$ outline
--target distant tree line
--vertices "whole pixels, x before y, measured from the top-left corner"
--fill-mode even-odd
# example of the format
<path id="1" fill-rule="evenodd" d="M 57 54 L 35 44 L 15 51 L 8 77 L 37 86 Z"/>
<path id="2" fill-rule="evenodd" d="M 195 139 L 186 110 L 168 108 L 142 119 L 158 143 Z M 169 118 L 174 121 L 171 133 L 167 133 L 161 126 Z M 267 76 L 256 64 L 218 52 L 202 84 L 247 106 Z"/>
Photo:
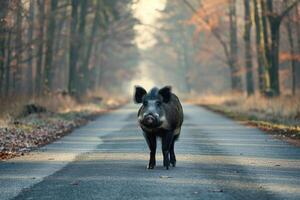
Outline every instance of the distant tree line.
<path id="1" fill-rule="evenodd" d="M 23 1 L 17 0 L 1 0 L 0 5 L 0 95 L 4 97 L 14 95 L 40 96 L 59 90 L 64 90 L 70 94 L 77 96 L 84 95 L 87 91 L 115 85 L 121 85 L 121 81 L 128 80 L 133 76 L 135 63 L 139 54 L 133 42 L 135 35 L 133 28 L 137 21 L 132 15 L 130 8 L 131 0 L 27 0 Z"/>
<path id="2" fill-rule="evenodd" d="M 204 32 L 208 32 L 218 42 L 224 53 L 225 57 L 225 61 L 230 70 L 231 82 L 231 87 L 233 91 L 241 92 L 246 91 L 248 95 L 254 94 L 256 88 L 261 93 L 270 96 L 277 96 L 281 94 L 282 83 L 280 78 L 290 80 L 292 94 L 296 94 L 300 89 L 300 9 L 300 0 L 245 0 L 241 1 L 231 0 L 217 0 L 213 1 L 203 0 L 181 0 L 193 14 L 191 22 L 195 26 L 199 33 Z M 281 65 L 284 61 L 290 62 L 290 72 L 288 77 L 280 77 Z M 289 48 L 288 52 L 280 52 L 281 40 L 287 41 L 283 44 Z M 243 18 L 239 15 L 237 9 L 243 8 Z M 243 58 L 242 59 L 239 52 L 243 52 Z M 243 26 L 240 25 L 243 20 Z M 244 85 L 244 76 L 246 81 Z M 255 78 L 257 77 L 257 83 Z"/>

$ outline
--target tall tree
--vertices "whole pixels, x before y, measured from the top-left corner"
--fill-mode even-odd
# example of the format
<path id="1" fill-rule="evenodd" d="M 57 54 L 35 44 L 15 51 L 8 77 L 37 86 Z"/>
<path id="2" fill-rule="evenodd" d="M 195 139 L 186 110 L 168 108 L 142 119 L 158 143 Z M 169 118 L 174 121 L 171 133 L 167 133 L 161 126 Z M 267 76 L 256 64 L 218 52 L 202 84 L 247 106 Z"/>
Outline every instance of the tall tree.
<path id="1" fill-rule="evenodd" d="M 42 72 L 43 68 L 44 52 L 44 33 L 45 13 L 45 4 L 44 0 L 39 0 L 37 1 L 38 9 L 38 24 L 37 39 L 38 37 L 37 52 L 38 52 L 36 64 L 35 83 L 35 92 L 37 96 L 41 95 L 42 83 Z"/>
<path id="2" fill-rule="evenodd" d="M 92 26 L 92 29 L 89 37 L 88 37 L 86 45 L 87 45 L 82 64 L 82 69 L 85 65 L 86 68 L 85 73 L 88 73 L 84 76 L 89 78 L 88 68 L 90 61 L 90 60 L 92 53 L 93 47 L 96 46 L 95 49 L 96 47 L 98 51 L 98 46 L 100 45 L 94 45 L 95 38 L 98 30 L 99 30 L 99 26 L 101 19 L 100 13 L 101 11 L 101 6 L 102 2 L 101 1 L 97 1 L 95 8 L 95 13 Z M 101 73 L 100 72 L 100 68 L 98 65 L 96 72 L 98 72 L 100 73 L 95 73 L 97 74 Z M 99 75 L 96 75 L 96 80 L 98 80 Z M 98 87 L 98 83 L 95 83 L 96 87 Z M 100 64 L 101 66 L 101 61 Z M 89 86 L 88 84 L 87 87 Z M 102 56 L 101 54 L 100 56 Z"/>
<path id="3" fill-rule="evenodd" d="M 245 11 L 244 15 L 245 15 L 244 19 L 245 25 L 244 29 L 245 29 L 244 33 L 245 51 L 245 56 L 246 74 L 246 79 L 247 93 L 248 95 L 252 95 L 254 92 L 253 73 L 252 55 L 251 38 L 251 27 L 252 25 L 250 3 L 248 0 L 244 0 L 244 5 Z"/>
<path id="4" fill-rule="evenodd" d="M 296 71 L 297 63 L 295 57 L 296 54 L 294 42 L 295 42 L 294 39 L 292 24 L 292 16 L 289 14 L 288 14 L 286 23 L 285 23 L 287 31 L 288 39 L 290 47 L 290 51 L 289 52 L 291 56 L 291 63 L 292 85 L 292 94 L 295 95 L 296 91 Z M 285 2 L 285 7 L 287 7 L 287 2 Z"/>
<path id="5" fill-rule="evenodd" d="M 92 84 L 95 75 L 90 73 L 91 69 L 99 65 L 98 60 L 94 58 L 92 66 L 90 63 L 92 56 L 98 57 L 100 50 L 95 47 L 103 44 L 103 62 L 101 66 L 109 64 L 115 69 L 106 67 L 106 70 L 111 77 L 115 77 L 127 70 L 117 66 L 126 66 L 125 62 L 120 65 L 122 55 L 115 59 L 111 59 L 111 55 L 117 55 L 118 50 L 123 50 L 125 45 L 132 46 L 133 35 L 132 11 L 129 4 L 132 0 L 121 1 L 115 0 L 43 0 L 37 0 L 17 1 L 0 1 L 0 95 L 5 94 L 17 95 L 22 94 L 42 96 L 55 89 L 67 89 L 72 94 L 76 94 L 76 98 L 82 96 Z M 116 18 L 121 12 L 125 15 L 118 19 Z M 110 38 L 109 42 L 103 43 L 108 38 Z M 132 51 L 134 56 L 137 51 Z"/>
<path id="6" fill-rule="evenodd" d="M 299 5 L 300 4 L 298 4 L 295 10 L 296 22 L 296 33 L 297 37 L 296 50 L 297 55 L 300 55 L 300 18 L 299 11 L 300 13 Z M 296 59 L 297 66 L 295 70 L 296 78 L 295 82 L 296 86 L 296 92 L 300 93 L 300 60 L 298 59 Z"/>
<path id="7" fill-rule="evenodd" d="M 82 68 L 85 68 L 84 73 L 85 73 L 84 76 L 87 77 L 89 76 L 88 69 L 89 64 L 92 52 L 92 50 L 94 46 L 94 42 L 97 31 L 99 29 L 99 25 L 101 20 L 100 14 L 101 8 L 101 1 L 97 1 L 95 9 L 95 13 L 93 21 L 92 28 L 91 32 L 86 44 L 86 52 L 85 52 L 82 64 Z M 88 87 L 87 85 L 86 87 Z"/>
<path id="8" fill-rule="evenodd" d="M 11 95 L 10 94 L 10 83 L 11 65 L 12 47 L 12 30 L 11 28 L 8 30 L 6 42 L 5 44 L 7 48 L 5 56 L 6 57 L 5 62 L 5 83 L 4 94 L 7 96 Z"/>
<path id="9" fill-rule="evenodd" d="M 32 74 L 33 66 L 33 36 L 35 25 L 34 27 L 35 20 L 34 22 L 35 12 L 35 0 L 30 0 L 29 5 L 29 11 L 28 24 L 29 22 L 28 31 L 28 41 L 29 47 L 27 53 L 28 57 L 27 72 L 26 76 L 27 80 L 28 88 L 27 93 L 28 95 L 32 95 L 33 91 L 33 78 Z"/>
<path id="10" fill-rule="evenodd" d="M 85 92 L 87 86 L 87 83 L 88 67 L 87 65 L 84 65 L 84 59 L 86 48 L 85 49 L 86 41 L 86 20 L 88 1 L 84 0 L 85 1 L 81 0 L 80 3 L 80 7 L 79 28 L 78 33 L 79 39 L 78 43 L 79 43 L 77 51 L 80 52 L 80 60 L 78 68 L 78 84 L 77 88 L 78 92 L 82 93 L 86 93 Z"/>
<path id="11" fill-rule="evenodd" d="M 270 68 L 269 70 L 270 82 L 270 87 L 275 96 L 277 96 L 280 94 L 279 75 L 279 57 L 280 27 L 281 23 L 283 19 L 290 11 L 290 10 L 294 8 L 300 0 L 297 0 L 292 3 L 279 14 L 274 11 L 273 2 L 272 0 L 267 0 L 268 22 L 269 20 L 270 27 L 271 43 L 269 64 Z"/>
<path id="12" fill-rule="evenodd" d="M 204 27 L 204 29 L 210 31 L 214 37 L 219 43 L 222 46 L 226 60 L 226 64 L 229 66 L 230 70 L 231 83 L 231 87 L 233 91 L 241 92 L 243 88 L 242 85 L 242 81 L 240 68 L 238 64 L 238 53 L 237 30 L 236 9 L 236 0 L 230 0 L 228 3 L 230 23 L 229 34 L 230 36 L 229 41 L 230 41 L 229 45 L 223 37 L 220 30 L 219 30 L 218 26 L 213 26 L 209 20 L 209 13 L 206 13 L 205 9 L 202 10 L 203 6 L 200 1 L 200 9 L 196 9 L 188 0 L 183 0 L 186 6 L 192 10 L 197 21 L 196 26 Z"/>
<path id="13" fill-rule="evenodd" d="M 79 1 L 77 0 L 72 0 L 71 3 L 72 8 L 71 13 L 71 19 L 70 36 L 70 40 L 69 59 L 69 73 L 68 90 L 70 94 L 74 94 L 77 93 L 76 83 L 77 77 L 76 71 L 77 71 L 78 48 L 78 44 L 77 40 L 78 36 L 77 34 L 78 18 L 78 13 Z"/>
<path id="14" fill-rule="evenodd" d="M 230 61 L 230 67 L 232 82 L 232 89 L 239 92 L 243 91 L 242 84 L 241 73 L 238 61 L 238 45 L 237 26 L 236 6 L 236 0 L 229 0 L 229 19 L 230 25 L 229 23 L 230 29 L 230 58 L 229 63 Z"/>
<path id="15" fill-rule="evenodd" d="M 0 4 L 0 96 L 2 93 L 3 85 L 5 74 L 5 57 L 6 43 L 7 29 L 6 25 L 7 21 L 6 16 L 7 18 L 8 5 L 9 5 L 8 1 L 1 1 Z"/>
<path id="16" fill-rule="evenodd" d="M 66 90 L 68 79 L 68 65 L 69 57 L 68 59 L 69 51 L 69 44 L 70 44 L 68 35 L 67 34 L 70 24 L 70 6 L 69 1 L 58 1 L 58 6 L 56 14 L 56 27 L 55 38 L 53 46 L 54 52 L 53 60 L 51 70 L 51 74 L 52 78 L 51 83 L 52 83 L 51 87 L 52 89 L 61 90 Z"/>
<path id="17" fill-rule="evenodd" d="M 13 88 L 14 92 L 20 92 L 21 87 L 22 71 L 23 73 L 22 66 L 22 51 L 23 46 L 22 37 L 22 20 L 23 22 L 22 14 L 23 10 L 21 1 L 17 1 L 16 4 L 16 25 L 15 23 L 16 29 L 15 47 L 15 51 L 16 55 L 15 56 L 16 60 L 16 64 L 14 65 L 13 74 Z"/>
<path id="18" fill-rule="evenodd" d="M 262 93 L 265 91 L 267 83 L 266 78 L 266 70 L 265 59 L 264 36 L 262 21 L 261 16 L 259 11 L 260 1 L 262 0 L 255 0 L 253 1 L 254 17 L 255 23 L 256 43 L 256 50 L 258 70 L 257 69 L 258 77 L 258 87 L 261 93 Z"/>
<path id="19" fill-rule="evenodd" d="M 56 25 L 55 20 L 56 22 L 56 11 L 58 3 L 58 1 L 56 0 L 51 0 L 50 3 L 51 3 L 50 7 L 49 18 L 47 29 L 46 49 L 45 50 L 45 61 L 44 78 L 43 82 L 44 88 L 44 92 L 49 92 L 51 89 L 52 73 L 53 73 L 52 69 L 53 55 L 53 48 L 55 31 Z"/>

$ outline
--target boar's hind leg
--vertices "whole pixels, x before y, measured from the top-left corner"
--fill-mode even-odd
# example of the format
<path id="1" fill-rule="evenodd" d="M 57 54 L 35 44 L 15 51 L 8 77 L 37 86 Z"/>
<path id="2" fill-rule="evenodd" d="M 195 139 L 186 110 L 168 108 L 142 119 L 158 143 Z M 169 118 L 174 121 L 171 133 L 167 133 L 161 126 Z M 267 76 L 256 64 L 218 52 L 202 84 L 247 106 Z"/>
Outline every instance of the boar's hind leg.
<path id="1" fill-rule="evenodd" d="M 178 135 L 175 135 L 173 138 L 170 149 L 170 162 L 174 168 L 176 165 L 176 158 L 175 154 L 174 149 L 175 142 L 178 137 Z"/>
<path id="2" fill-rule="evenodd" d="M 153 169 L 155 167 L 156 163 L 155 155 L 156 153 L 156 136 L 151 134 L 152 135 L 144 134 L 146 140 L 150 150 L 150 156 L 149 163 L 147 167 L 149 169 Z"/>
<path id="3" fill-rule="evenodd" d="M 166 166 L 166 169 L 169 169 L 170 164 L 170 160 L 169 155 L 171 146 L 173 139 L 173 133 L 171 132 L 167 132 L 162 138 L 162 144 L 163 160 L 163 164 L 165 168 Z"/>

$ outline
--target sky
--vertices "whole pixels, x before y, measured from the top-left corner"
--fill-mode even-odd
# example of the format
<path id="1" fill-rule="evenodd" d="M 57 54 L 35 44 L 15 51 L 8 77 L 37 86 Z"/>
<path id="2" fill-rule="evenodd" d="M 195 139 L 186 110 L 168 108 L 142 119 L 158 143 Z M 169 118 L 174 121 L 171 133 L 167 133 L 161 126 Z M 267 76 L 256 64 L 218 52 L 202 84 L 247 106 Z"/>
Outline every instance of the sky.
<path id="1" fill-rule="evenodd" d="M 159 21 L 163 15 L 161 11 L 165 8 L 166 0 L 140 0 L 132 6 L 133 12 L 135 17 L 140 20 L 141 24 L 135 26 L 136 36 L 135 41 L 140 51 L 146 50 L 152 47 L 156 44 L 155 33 L 160 26 Z M 140 60 L 139 65 L 139 72 L 136 78 L 130 84 L 129 89 L 131 93 L 135 85 L 139 85 L 143 87 L 148 90 L 154 86 L 155 84 L 149 75 L 149 68 L 151 67 L 148 62 L 144 61 L 145 60 Z"/>
<path id="2" fill-rule="evenodd" d="M 140 20 L 141 24 L 142 25 L 137 25 L 136 24 L 135 29 L 137 33 L 137 36 L 135 41 L 140 49 L 146 49 L 152 47 L 155 43 L 156 42 L 154 37 L 153 36 L 157 30 L 155 29 L 159 27 L 159 20 L 162 16 L 161 11 L 165 8 L 166 2 L 166 0 L 139 0 L 137 3 L 132 6 L 133 11 L 136 18 Z"/>

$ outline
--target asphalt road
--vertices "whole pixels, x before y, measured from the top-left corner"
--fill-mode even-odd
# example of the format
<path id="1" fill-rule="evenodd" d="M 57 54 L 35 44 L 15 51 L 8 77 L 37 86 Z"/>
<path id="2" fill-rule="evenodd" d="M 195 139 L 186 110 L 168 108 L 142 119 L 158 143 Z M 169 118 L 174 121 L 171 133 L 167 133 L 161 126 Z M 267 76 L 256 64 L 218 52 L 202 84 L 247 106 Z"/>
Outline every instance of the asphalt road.
<path id="1" fill-rule="evenodd" d="M 147 170 L 149 151 L 136 121 L 136 114 L 138 107 L 134 105 L 128 105 L 123 108 L 101 117 L 60 140 L 37 151 L 23 157 L 0 163 L 0 200 L 12 199 L 21 200 L 61 199 L 65 200 L 86 199 L 171 199 L 244 199 L 300 199 L 300 148 L 295 147 L 271 137 L 254 128 L 246 127 L 222 116 L 192 105 L 184 105 L 185 120 L 181 136 L 175 147 L 177 155 L 177 166 L 166 171 L 162 166 L 161 146 L 158 146 L 157 167 L 153 170 Z"/>

